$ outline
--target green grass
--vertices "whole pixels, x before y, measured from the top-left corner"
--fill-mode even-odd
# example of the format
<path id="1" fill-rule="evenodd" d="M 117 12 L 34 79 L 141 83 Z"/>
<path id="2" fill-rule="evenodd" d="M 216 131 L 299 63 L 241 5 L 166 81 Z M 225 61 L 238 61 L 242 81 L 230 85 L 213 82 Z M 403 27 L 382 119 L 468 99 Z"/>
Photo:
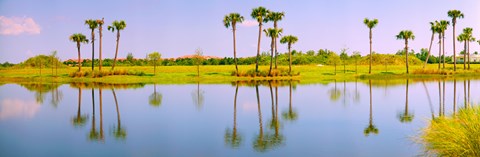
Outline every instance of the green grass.
<path id="1" fill-rule="evenodd" d="M 431 122 L 422 132 L 420 140 L 425 147 L 427 155 L 438 156 L 480 156 L 480 106 L 474 106 L 476 107 L 465 109 L 460 109 L 457 115 L 453 115 L 449 117 L 440 117 L 436 119 L 431 120 Z"/>
<path id="2" fill-rule="evenodd" d="M 358 65 L 358 73 L 353 65 L 347 65 L 344 74 L 343 65 L 338 65 L 335 73 L 334 66 L 323 66 L 309 65 L 293 66 L 292 71 L 301 73 L 299 76 L 265 77 L 236 77 L 231 75 L 235 68 L 233 65 L 217 66 L 200 66 L 200 77 L 197 77 L 196 66 L 161 66 L 157 67 L 157 73 L 153 75 L 153 66 L 116 67 L 116 70 L 120 70 L 140 72 L 145 72 L 144 76 L 124 75 L 103 76 L 99 78 L 88 77 L 70 77 L 69 75 L 75 72 L 78 68 L 74 67 L 70 67 L 58 69 L 58 77 L 53 77 L 51 69 L 42 69 L 42 75 L 39 74 L 39 69 L 27 68 L 14 68 L 0 69 L 0 82 L 58 82 L 62 83 L 79 82 L 125 83 L 148 83 L 171 84 L 191 83 L 199 81 L 203 83 L 227 83 L 235 81 L 258 80 L 296 80 L 302 83 L 320 83 L 329 82 L 334 80 L 341 81 L 352 81 L 358 79 L 375 79 L 379 80 L 392 79 L 403 79 L 407 78 L 414 79 L 429 79 L 470 78 L 480 78 L 480 65 L 472 64 L 472 70 L 463 70 L 463 66 L 457 66 L 457 72 L 453 73 L 453 65 L 447 65 L 446 70 L 440 71 L 436 71 L 437 65 L 427 65 L 427 70 L 423 72 L 421 65 L 415 65 L 410 67 L 411 74 L 405 74 L 405 69 L 404 65 L 388 66 L 386 70 L 384 65 L 372 66 L 372 74 L 368 74 L 368 65 Z M 241 65 L 239 68 L 240 72 L 246 72 L 256 67 L 253 65 Z M 261 71 L 268 71 L 269 66 L 260 66 Z M 88 67 L 82 67 L 82 71 L 86 72 L 92 69 Z M 103 71 L 109 71 L 111 67 L 104 67 Z M 288 69 L 288 66 L 279 66 L 279 68 Z M 98 67 L 96 67 L 95 71 L 98 71 Z"/>

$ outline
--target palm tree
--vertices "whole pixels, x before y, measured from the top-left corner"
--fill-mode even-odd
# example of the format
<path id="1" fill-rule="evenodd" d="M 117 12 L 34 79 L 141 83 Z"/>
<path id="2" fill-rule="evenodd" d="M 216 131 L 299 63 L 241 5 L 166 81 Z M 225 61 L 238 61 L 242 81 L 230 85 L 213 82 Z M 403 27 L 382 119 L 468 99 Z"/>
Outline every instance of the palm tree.
<path id="1" fill-rule="evenodd" d="M 260 45 L 261 41 L 262 27 L 263 23 L 265 23 L 269 21 L 267 17 L 267 13 L 271 12 L 270 11 L 263 7 L 257 7 L 259 8 L 255 8 L 252 10 L 251 17 L 256 20 L 258 20 L 257 21 L 259 25 L 259 30 L 258 39 L 257 50 L 256 63 L 256 67 L 255 72 L 258 73 L 258 65 L 260 54 Z M 256 76 L 256 75 L 257 74 L 253 75 Z"/>
<path id="2" fill-rule="evenodd" d="M 244 17 L 242 16 L 238 13 L 231 13 L 227 15 L 226 15 L 223 20 L 223 23 L 226 28 L 232 27 L 233 37 L 233 46 L 234 60 L 236 71 L 236 75 L 239 76 L 238 73 L 238 67 L 236 55 L 236 26 L 237 22 L 240 23 L 241 23 L 244 21 Z"/>
<path id="3" fill-rule="evenodd" d="M 423 68 L 424 70 L 428 62 L 428 60 L 430 56 L 431 48 L 433 43 L 434 37 L 435 34 L 438 29 L 438 25 L 437 24 L 435 24 L 439 22 L 437 21 L 433 22 L 430 22 L 430 29 L 432 32 L 431 40 L 430 45 L 428 51 L 427 57 L 424 64 Z"/>
<path id="4" fill-rule="evenodd" d="M 88 116 L 86 115 L 81 115 L 81 99 L 82 99 L 81 97 L 82 93 L 81 88 L 78 88 L 78 102 L 77 117 L 76 115 L 73 119 L 72 117 L 72 122 L 74 126 L 83 126 L 86 122 L 88 118 Z"/>
<path id="5" fill-rule="evenodd" d="M 281 34 L 283 31 L 283 29 L 271 28 L 267 28 L 269 29 L 265 29 L 264 31 L 266 34 L 266 36 L 271 37 L 272 40 L 271 45 L 271 59 L 269 72 L 269 76 L 271 76 L 272 67 L 274 51 L 274 48 L 276 40 Z"/>
<path id="6" fill-rule="evenodd" d="M 103 27 L 102 27 L 104 23 L 104 18 L 100 19 L 102 20 L 97 19 L 96 21 L 98 25 L 99 33 L 99 47 L 100 45 L 99 52 L 99 69 L 101 72 L 102 66 L 102 41 L 103 33 L 102 35 Z"/>
<path id="7" fill-rule="evenodd" d="M 291 51 L 291 45 L 297 42 L 298 40 L 299 39 L 295 36 L 291 35 L 286 35 L 288 36 L 283 36 L 280 41 L 280 43 L 285 44 L 286 42 L 288 46 L 289 58 L 289 75 L 291 75 L 292 58 Z"/>
<path id="8" fill-rule="evenodd" d="M 267 19 L 268 17 L 269 21 L 273 21 L 274 23 L 274 27 L 275 29 L 279 28 L 277 26 L 278 21 L 281 21 L 285 15 L 285 13 L 283 12 L 269 12 L 267 16 Z M 277 45 L 277 41 L 276 39 L 274 44 L 275 50 L 275 69 L 277 69 L 277 58 L 278 54 Z"/>
<path id="9" fill-rule="evenodd" d="M 369 32 L 370 54 L 370 61 L 369 70 L 369 74 L 371 74 L 372 60 L 373 60 L 372 55 L 372 28 L 374 28 L 378 23 L 378 19 L 368 20 L 370 19 L 366 18 L 364 20 L 364 24 L 369 28 Z"/>
<path id="10" fill-rule="evenodd" d="M 370 98 L 370 109 L 369 120 L 369 124 L 364 130 L 364 135 L 367 136 L 371 133 L 378 134 L 379 132 L 378 128 L 373 124 L 373 120 L 372 107 L 372 84 L 371 80 L 369 80 L 369 84 Z"/>
<path id="11" fill-rule="evenodd" d="M 161 93 L 157 93 L 156 88 L 156 84 L 154 84 L 154 93 L 152 93 L 149 97 L 149 104 L 153 106 L 158 107 L 161 105 L 163 96 L 162 95 Z"/>
<path id="12" fill-rule="evenodd" d="M 117 33 L 116 44 L 116 50 L 114 60 L 112 67 L 112 69 L 113 71 L 116 63 L 118 52 L 118 48 L 120 35 L 120 31 L 126 28 L 126 24 L 125 21 L 122 20 L 120 21 L 115 20 L 112 24 L 111 26 L 108 26 L 108 30 L 112 31 L 113 33 L 116 29 Z"/>
<path id="13" fill-rule="evenodd" d="M 409 85 L 409 81 L 407 78 L 406 83 L 406 97 L 405 110 L 403 114 L 399 114 L 398 117 L 400 121 L 400 122 L 405 123 L 411 122 L 413 120 L 414 116 L 413 114 L 409 114 L 408 107 L 408 93 Z"/>
<path id="14" fill-rule="evenodd" d="M 112 91 L 114 98 L 116 106 L 117 118 L 117 126 L 115 130 L 113 132 L 116 139 L 120 139 L 124 140 L 126 138 L 127 134 L 126 129 L 121 127 L 121 123 L 120 116 L 119 108 L 117 98 L 115 92 L 115 91 L 112 87 Z"/>
<path id="15" fill-rule="evenodd" d="M 227 129 L 224 137 L 225 139 L 225 143 L 226 143 L 233 148 L 238 148 L 240 145 L 242 141 L 242 137 L 237 131 L 236 125 L 237 127 L 236 118 L 236 113 L 237 99 L 239 83 L 237 81 L 236 86 L 234 101 L 234 119 L 233 130 Z"/>
<path id="16" fill-rule="evenodd" d="M 80 43 L 88 43 L 89 41 L 86 37 L 86 36 L 80 33 L 76 33 L 72 35 L 69 38 L 72 42 L 76 42 L 77 43 L 78 57 L 78 62 L 77 62 L 79 69 L 78 71 L 81 71 L 81 64 L 80 47 Z"/>
<path id="17" fill-rule="evenodd" d="M 466 35 L 465 36 L 465 41 L 467 45 L 467 49 L 466 52 L 468 56 L 468 69 L 470 69 L 470 50 L 469 52 L 470 48 L 470 42 L 474 42 L 476 40 L 473 36 L 472 34 L 473 30 L 473 28 L 467 27 L 468 28 L 464 28 L 463 31 Z"/>
<path id="18" fill-rule="evenodd" d="M 454 59 L 453 57 L 454 63 L 454 71 L 456 71 L 456 56 L 455 39 L 455 27 L 457 22 L 457 18 L 458 19 L 464 18 L 464 14 L 461 11 L 457 10 L 449 10 L 448 12 L 448 16 L 452 18 L 453 34 L 453 49 Z"/>
<path id="19" fill-rule="evenodd" d="M 405 40 L 405 46 L 406 62 L 406 73 L 408 74 L 409 72 L 408 67 L 409 69 L 408 62 L 408 41 L 409 39 L 414 40 L 415 38 L 415 37 L 412 31 L 408 30 L 403 30 L 396 36 L 397 40 L 401 40 L 401 39 Z"/>
<path id="20" fill-rule="evenodd" d="M 85 25 L 88 25 L 89 29 L 91 29 L 91 35 L 92 51 L 92 72 L 94 69 L 94 45 L 95 35 L 94 31 L 98 26 L 98 25 L 97 21 L 92 19 L 89 19 L 85 21 Z"/>
<path id="21" fill-rule="evenodd" d="M 460 43 L 463 42 L 464 42 L 464 48 L 463 55 L 464 55 L 463 59 L 464 67 L 464 71 L 466 68 L 466 56 L 467 42 L 466 43 L 467 38 L 467 34 L 464 33 L 460 34 L 457 38 L 457 39 Z"/>
<path id="22" fill-rule="evenodd" d="M 445 32 L 448 27 L 449 24 L 450 26 L 450 22 L 446 20 L 441 20 L 439 23 L 439 28 L 441 32 L 442 40 L 441 38 L 442 42 L 441 41 L 442 45 L 442 49 L 443 63 L 443 68 L 445 68 L 445 61 L 446 63 L 445 56 Z"/>

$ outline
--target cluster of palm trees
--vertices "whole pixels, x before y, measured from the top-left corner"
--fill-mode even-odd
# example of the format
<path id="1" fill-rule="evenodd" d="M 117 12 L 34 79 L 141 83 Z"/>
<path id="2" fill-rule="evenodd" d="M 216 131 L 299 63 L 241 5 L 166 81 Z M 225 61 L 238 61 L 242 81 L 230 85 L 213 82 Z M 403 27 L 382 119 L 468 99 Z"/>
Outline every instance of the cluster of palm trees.
<path id="1" fill-rule="evenodd" d="M 476 41 L 472 34 L 473 29 L 469 27 L 463 29 L 463 33 L 458 36 L 455 35 L 455 28 L 457 23 L 457 19 L 461 19 L 464 18 L 464 14 L 458 10 L 449 10 L 447 13 L 450 18 L 452 19 L 451 22 L 453 29 L 453 55 L 454 71 L 456 71 L 456 43 L 455 39 L 460 42 L 464 42 L 464 49 L 463 53 L 464 57 L 464 70 L 467 69 L 466 62 L 468 62 L 468 69 L 470 69 L 470 62 L 469 43 Z M 429 58 L 434 37 L 435 33 L 439 34 L 438 35 L 439 45 L 439 58 L 443 58 L 443 68 L 445 68 L 445 41 L 444 43 L 445 36 L 445 32 L 450 24 L 450 21 L 444 20 L 430 22 L 432 34 L 430 45 L 428 51 L 427 57 L 423 68 L 425 68 Z M 408 68 L 408 40 L 414 40 L 415 37 L 412 31 L 408 30 L 403 30 L 395 37 L 400 40 L 405 40 L 406 67 L 407 74 L 409 73 Z M 365 18 L 364 23 L 370 30 L 369 39 L 370 37 L 370 57 L 372 52 L 372 29 L 377 25 L 378 21 L 377 19 L 371 20 Z M 371 73 L 371 66 L 372 59 L 370 58 L 370 63 L 369 73 Z M 439 61 L 438 68 L 439 70 L 442 64 Z M 480 45 L 480 40 L 477 41 Z"/>
<path id="2" fill-rule="evenodd" d="M 94 58 L 94 54 L 95 46 L 94 48 L 95 34 L 95 29 L 99 29 L 99 36 L 100 40 L 99 41 L 100 45 L 99 54 L 99 70 L 102 70 L 102 39 L 103 35 L 102 33 L 104 21 L 104 18 L 100 19 L 89 19 L 85 20 L 85 23 L 91 31 L 91 40 L 90 40 L 92 44 L 92 72 L 94 69 L 94 63 L 93 65 Z M 117 58 L 120 35 L 120 31 L 126 28 L 126 24 L 124 20 L 120 20 L 120 21 L 115 20 L 109 27 L 108 25 L 108 30 L 114 32 L 116 31 L 117 35 L 116 42 L 116 47 L 115 56 L 112 68 L 113 71 L 114 69 Z M 80 45 L 83 43 L 89 43 L 89 41 L 86 36 L 80 33 L 75 33 L 70 36 L 69 39 L 77 44 L 78 56 L 78 63 L 79 70 L 77 71 L 81 71 L 81 64 Z"/>
<path id="3" fill-rule="evenodd" d="M 259 30 L 258 37 L 257 50 L 255 72 L 257 73 L 259 72 L 258 67 L 258 63 L 260 56 L 260 46 L 261 42 L 262 30 L 266 35 L 266 36 L 271 38 L 271 56 L 269 72 L 269 76 L 272 76 L 272 67 L 274 62 L 275 64 L 274 69 L 277 69 L 277 58 L 278 54 L 277 45 L 277 39 L 281 36 L 283 32 L 283 28 L 278 28 L 278 22 L 282 20 L 285 16 L 285 12 L 277 12 L 271 11 L 261 6 L 256 8 L 252 9 L 251 16 L 254 19 L 258 22 Z M 234 59 L 237 77 L 238 75 L 238 68 L 236 54 L 236 24 L 244 22 L 244 17 L 237 13 L 231 13 L 224 16 L 223 23 L 226 28 L 232 27 L 233 37 L 233 47 Z M 291 75 L 291 45 L 298 41 L 298 38 L 292 35 L 288 35 L 279 40 L 284 44 L 288 44 L 289 54 L 289 72 Z M 273 28 L 262 29 L 264 23 L 270 22 L 271 20 L 273 23 Z M 275 58 L 275 61 L 272 60 Z"/>

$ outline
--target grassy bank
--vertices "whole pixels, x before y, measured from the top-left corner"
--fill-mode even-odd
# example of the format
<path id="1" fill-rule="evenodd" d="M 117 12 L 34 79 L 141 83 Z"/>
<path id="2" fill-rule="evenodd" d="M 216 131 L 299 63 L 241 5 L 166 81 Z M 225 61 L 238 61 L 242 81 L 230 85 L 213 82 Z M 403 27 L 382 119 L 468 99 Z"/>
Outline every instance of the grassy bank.
<path id="1" fill-rule="evenodd" d="M 152 83 L 167 84 L 190 83 L 199 81 L 203 83 L 226 83 L 234 81 L 257 80 L 267 80 L 271 79 L 280 80 L 298 80 L 302 83 L 315 83 L 330 82 L 334 80 L 341 81 L 352 81 L 356 79 L 406 79 L 404 78 L 419 79 L 472 78 L 480 78 L 480 65 L 472 65 L 472 70 L 464 70 L 457 67 L 457 72 L 453 73 L 453 65 L 447 65 L 446 70 L 441 71 L 433 70 L 422 71 L 422 66 L 410 66 L 411 74 L 405 74 L 405 66 L 376 66 L 372 67 L 372 74 L 368 74 L 368 65 L 359 65 L 357 68 L 353 65 L 347 65 L 344 72 L 343 65 L 337 66 L 335 71 L 335 66 L 322 66 L 310 65 L 294 66 L 293 71 L 300 73 L 300 76 L 286 77 L 277 77 L 273 78 L 269 77 L 236 77 L 231 75 L 235 68 L 230 64 L 225 66 L 200 66 L 200 77 L 197 77 L 196 66 L 158 66 L 156 75 L 153 74 L 154 71 L 153 66 L 140 66 L 118 67 L 116 69 L 121 70 L 143 72 L 144 76 L 123 75 L 104 76 L 100 78 L 84 77 L 70 77 L 69 75 L 78 69 L 74 67 L 70 67 L 58 69 L 58 73 L 55 77 L 55 69 L 53 75 L 51 69 L 42 69 L 42 73 L 40 76 L 40 69 L 25 68 L 17 69 L 12 68 L 0 69 L 0 82 L 57 82 L 61 83 L 80 82 L 128 83 Z M 254 65 L 241 65 L 238 70 L 245 72 L 255 68 Z M 437 69 L 437 65 L 428 65 L 427 69 Z M 261 70 L 268 71 L 269 66 L 260 66 Z M 81 71 L 91 71 L 90 67 L 83 67 Z M 280 66 L 279 68 L 288 69 L 288 66 Z M 110 67 L 104 67 L 104 70 L 110 70 Z"/>
<path id="2" fill-rule="evenodd" d="M 440 117 L 431 121 L 431 122 L 423 131 L 421 136 L 421 140 L 425 147 L 426 151 L 428 155 L 437 156 L 480 156 L 480 106 L 474 106 L 476 107 L 465 109 L 461 109 L 457 115 L 453 115 L 449 117 Z"/>

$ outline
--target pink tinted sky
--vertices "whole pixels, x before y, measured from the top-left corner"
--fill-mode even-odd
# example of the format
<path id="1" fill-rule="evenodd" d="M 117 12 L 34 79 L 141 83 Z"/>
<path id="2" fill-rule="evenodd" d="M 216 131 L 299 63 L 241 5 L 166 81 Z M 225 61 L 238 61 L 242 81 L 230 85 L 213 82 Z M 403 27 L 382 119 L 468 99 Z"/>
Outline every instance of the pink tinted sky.
<path id="1" fill-rule="evenodd" d="M 232 56 L 232 32 L 223 26 L 222 19 L 228 13 L 237 12 L 245 17 L 246 22 L 238 27 L 237 38 L 237 47 L 239 56 L 254 56 L 256 52 L 256 47 L 258 28 L 250 16 L 252 8 L 263 6 L 273 11 L 284 11 L 287 15 L 278 25 L 284 29 L 284 35 L 291 34 L 298 36 L 299 42 L 294 45 L 294 49 L 303 51 L 323 49 L 338 51 L 343 48 L 348 48 L 350 54 L 354 51 L 359 51 L 364 55 L 368 53 L 368 30 L 361 21 L 366 17 L 379 19 L 379 24 L 374 30 L 374 51 L 381 53 L 394 53 L 403 47 L 403 42 L 395 39 L 395 35 L 401 30 L 408 29 L 414 32 L 416 39 L 410 43 L 411 48 L 418 52 L 420 48 L 427 48 L 430 41 L 431 33 L 429 29 L 429 22 L 436 20 L 451 20 L 447 15 L 447 11 L 453 9 L 461 10 L 465 14 L 465 18 L 458 20 L 457 29 L 458 35 L 464 27 L 473 27 L 475 36 L 480 38 L 480 0 L 395 0 L 391 1 L 379 0 L 338 0 L 334 1 L 326 0 L 304 0 L 300 1 L 258 0 L 146 0 L 130 1 L 116 0 L 96 1 L 92 0 L 74 1 L 48 0 L 43 1 L 31 0 L 1 0 L 0 5 L 0 62 L 7 61 L 17 63 L 38 54 L 47 54 L 56 49 L 61 59 L 77 58 L 76 45 L 68 40 L 68 36 L 74 33 L 83 33 L 90 39 L 90 31 L 84 23 L 85 19 L 105 17 L 107 26 L 114 20 L 123 20 L 127 21 L 127 27 L 121 34 L 119 56 L 123 58 L 130 52 L 136 57 L 141 58 L 145 57 L 148 52 L 159 51 L 163 57 L 177 57 L 194 53 L 195 48 L 202 48 L 205 55 L 220 56 Z M 104 29 L 104 57 L 112 58 L 115 50 L 115 34 Z M 446 51 L 448 55 L 452 55 L 452 28 L 449 27 L 446 34 Z M 91 45 L 82 45 L 82 58 L 91 58 Z M 261 51 L 269 51 L 269 39 L 262 35 Z M 480 47 L 477 43 L 471 45 L 473 51 L 479 51 Z M 287 50 L 284 45 L 280 45 L 279 50 L 283 52 Z M 457 53 L 463 45 L 457 43 Z M 98 58 L 98 39 L 95 45 Z M 272 27 L 272 23 L 267 23 L 264 27 Z M 434 44 L 433 52 L 439 51 Z"/>

